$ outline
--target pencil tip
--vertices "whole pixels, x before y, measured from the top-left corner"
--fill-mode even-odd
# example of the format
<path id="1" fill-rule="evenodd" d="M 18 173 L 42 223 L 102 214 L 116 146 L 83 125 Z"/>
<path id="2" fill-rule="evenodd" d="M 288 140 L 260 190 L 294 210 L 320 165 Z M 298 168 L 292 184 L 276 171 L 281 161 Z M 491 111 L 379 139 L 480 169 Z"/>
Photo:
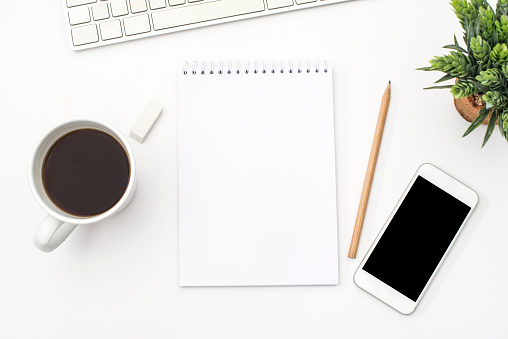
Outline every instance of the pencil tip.
<path id="1" fill-rule="evenodd" d="M 391 85 L 391 80 L 389 80 L 389 84 Z"/>

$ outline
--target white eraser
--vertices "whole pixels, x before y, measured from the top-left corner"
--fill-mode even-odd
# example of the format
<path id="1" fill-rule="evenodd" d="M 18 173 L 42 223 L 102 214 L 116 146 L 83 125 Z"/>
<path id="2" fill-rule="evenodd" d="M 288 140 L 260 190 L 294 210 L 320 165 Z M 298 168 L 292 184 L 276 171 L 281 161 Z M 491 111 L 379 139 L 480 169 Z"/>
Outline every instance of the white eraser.
<path id="1" fill-rule="evenodd" d="M 129 136 L 133 139 L 141 143 L 142 143 L 160 116 L 163 110 L 163 106 L 157 102 L 151 100 L 144 109 L 131 129 Z"/>

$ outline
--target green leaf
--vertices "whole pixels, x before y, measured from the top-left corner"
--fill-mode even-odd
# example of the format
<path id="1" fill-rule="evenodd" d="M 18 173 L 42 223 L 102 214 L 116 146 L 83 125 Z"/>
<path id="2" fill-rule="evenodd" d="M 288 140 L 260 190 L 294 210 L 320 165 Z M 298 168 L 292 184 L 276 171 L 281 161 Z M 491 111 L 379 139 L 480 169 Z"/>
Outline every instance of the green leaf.
<path id="1" fill-rule="evenodd" d="M 442 82 L 456 78 L 456 77 L 452 75 L 448 75 L 448 74 L 444 76 L 443 77 L 436 81 L 435 82 L 435 83 L 439 83 Z"/>
<path id="2" fill-rule="evenodd" d="M 496 8 L 496 14 L 498 17 L 498 18 L 504 15 L 507 15 L 508 13 L 508 1 L 506 0 L 498 0 L 498 2 Z"/>
<path id="3" fill-rule="evenodd" d="M 484 146 L 487 142 L 492 134 L 493 131 L 495 126 L 496 120 L 496 116 L 495 112 L 497 111 L 493 111 L 490 115 L 491 118 L 490 118 L 485 136 L 481 147 L 483 148 Z"/>
<path id="4" fill-rule="evenodd" d="M 499 44 L 495 45 L 490 54 L 491 59 L 499 65 L 501 65 L 507 62 L 508 60 L 508 47 L 506 44 L 502 43 L 497 43 Z"/>
<path id="5" fill-rule="evenodd" d="M 490 104 L 493 108 L 498 109 L 504 109 L 508 104 L 508 98 L 501 93 L 502 92 L 492 91 L 487 91 L 482 97 L 482 98 L 485 102 Z"/>
<path id="6" fill-rule="evenodd" d="M 477 69 L 476 65 L 473 65 L 474 59 L 467 56 L 461 53 L 455 51 L 451 51 L 449 55 L 439 56 L 435 57 L 429 61 L 431 65 L 430 70 L 440 71 L 457 77 L 465 77 L 469 76 L 471 77 L 477 75 Z"/>
<path id="7" fill-rule="evenodd" d="M 497 32 L 500 42 L 505 43 L 507 42 L 508 38 L 508 20 L 507 16 L 504 14 L 500 16 L 499 16 L 497 21 L 496 19 L 495 23 Z"/>
<path id="8" fill-rule="evenodd" d="M 469 134 L 475 129 L 482 124 L 484 120 L 488 117 L 489 113 L 489 110 L 485 107 L 483 107 L 479 112 L 479 113 L 478 117 L 474 120 L 464 134 L 463 137 L 467 136 Z"/>
<path id="9" fill-rule="evenodd" d="M 491 47 L 488 42 L 484 40 L 481 36 L 476 37 L 478 38 L 472 37 L 470 43 L 470 49 L 472 50 L 473 54 L 476 59 L 481 65 L 483 70 L 490 68 L 490 61 Z"/>
<path id="10" fill-rule="evenodd" d="M 491 68 L 484 71 L 481 71 L 479 75 L 476 76 L 476 80 L 480 82 L 484 86 L 488 87 L 494 91 L 503 91 L 503 90 L 507 84 L 506 78 L 503 74 L 502 70 L 495 68 Z"/>
<path id="11" fill-rule="evenodd" d="M 471 20 L 466 17 L 464 23 L 464 30 L 465 30 L 463 38 L 467 48 L 469 56 L 473 56 L 473 51 L 471 47 L 471 39 L 476 37 L 479 36 L 480 29 L 480 25 L 479 20 L 475 19 L 477 18 L 472 18 Z M 475 58 L 471 57 L 470 62 L 472 66 L 476 66 L 477 63 Z"/>
<path id="12" fill-rule="evenodd" d="M 471 96 L 472 95 L 479 92 L 476 86 L 471 82 L 467 80 L 463 79 L 459 79 L 451 89 L 451 92 L 454 97 L 454 98 L 458 99 Z"/>
<path id="13" fill-rule="evenodd" d="M 478 88 L 479 92 L 483 92 L 484 93 L 488 91 L 489 89 L 489 88 L 483 85 L 475 79 L 471 80 L 472 79 L 467 79 L 472 83 Z"/>
<path id="14" fill-rule="evenodd" d="M 503 126 L 502 113 L 499 113 L 497 117 L 498 127 L 501 134 L 504 138 L 506 138 L 506 134 L 504 130 L 503 131 Z"/>
<path id="15" fill-rule="evenodd" d="M 441 86 L 433 86 L 424 88 L 424 90 L 431 89 L 450 89 L 454 86 L 452 85 L 445 85 Z"/>
<path id="16" fill-rule="evenodd" d="M 467 51 L 465 49 L 458 45 L 446 45 L 442 47 L 448 49 L 456 50 L 465 54 L 467 54 Z"/>
<path id="17" fill-rule="evenodd" d="M 483 39 L 486 40 L 492 47 L 498 43 L 498 37 L 496 28 L 495 23 L 496 17 L 493 9 L 489 6 L 487 7 L 481 6 L 478 10 L 478 21 L 480 25 L 480 33 Z"/>

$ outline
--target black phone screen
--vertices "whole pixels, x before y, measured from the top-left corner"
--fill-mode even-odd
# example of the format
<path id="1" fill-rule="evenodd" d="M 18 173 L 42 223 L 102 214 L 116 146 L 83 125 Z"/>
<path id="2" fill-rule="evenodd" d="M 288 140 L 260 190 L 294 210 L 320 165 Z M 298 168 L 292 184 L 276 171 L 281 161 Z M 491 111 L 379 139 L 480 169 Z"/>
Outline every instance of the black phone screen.
<path id="1" fill-rule="evenodd" d="M 471 208 L 456 198 L 441 189 L 419 175 L 390 222 L 390 223 L 366 262 L 363 269 L 370 274 L 396 290 L 413 301 L 417 300 L 455 236 Z"/>

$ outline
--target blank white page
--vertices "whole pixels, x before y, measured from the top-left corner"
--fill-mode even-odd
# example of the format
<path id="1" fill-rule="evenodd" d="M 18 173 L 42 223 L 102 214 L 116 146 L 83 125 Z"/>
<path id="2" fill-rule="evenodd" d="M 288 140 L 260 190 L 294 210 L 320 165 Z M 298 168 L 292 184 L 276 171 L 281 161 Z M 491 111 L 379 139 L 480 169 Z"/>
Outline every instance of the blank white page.
<path id="1" fill-rule="evenodd" d="M 256 73 L 208 74 L 182 74 L 179 79 L 179 234 L 180 286 L 320 285 L 338 284 L 338 265 L 335 156 L 332 71 L 281 73 L 279 69 L 274 73 Z"/>

